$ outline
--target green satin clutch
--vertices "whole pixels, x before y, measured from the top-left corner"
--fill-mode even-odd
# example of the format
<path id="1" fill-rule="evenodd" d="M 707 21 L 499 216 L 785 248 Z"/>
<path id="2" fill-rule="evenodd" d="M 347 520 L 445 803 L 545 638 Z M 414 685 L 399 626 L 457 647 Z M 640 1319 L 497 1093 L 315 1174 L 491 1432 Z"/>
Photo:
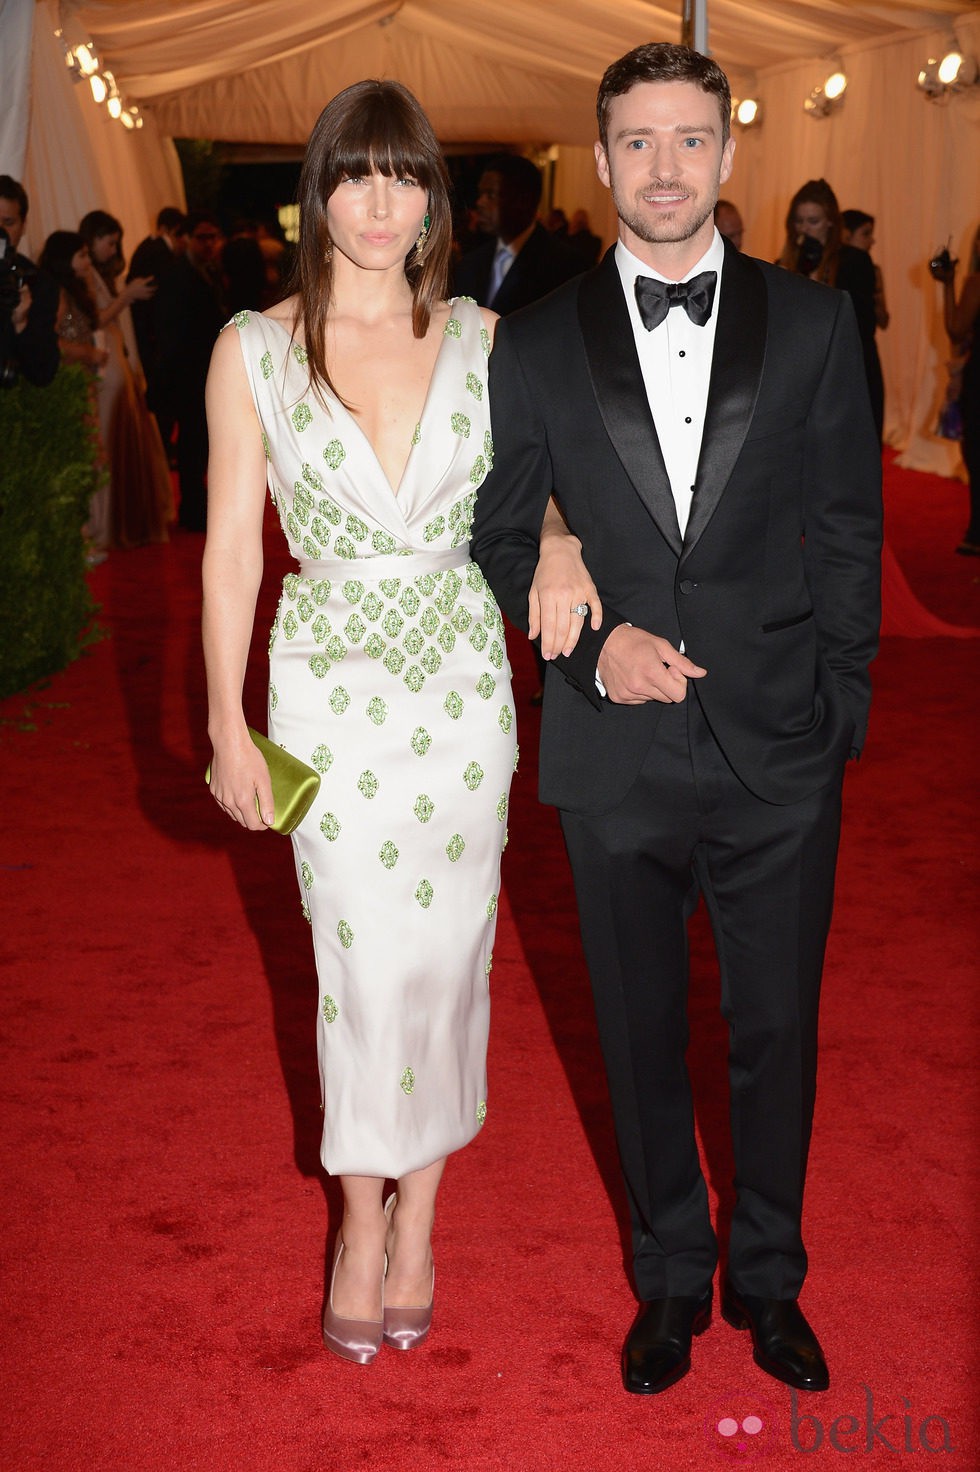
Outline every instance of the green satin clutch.
<path id="1" fill-rule="evenodd" d="M 275 832 L 285 835 L 292 833 L 306 815 L 316 796 L 321 782 L 320 774 L 250 726 L 248 732 L 253 743 L 265 759 L 271 780 L 275 817 L 272 827 Z M 210 784 L 211 768 L 209 763 L 204 780 Z"/>

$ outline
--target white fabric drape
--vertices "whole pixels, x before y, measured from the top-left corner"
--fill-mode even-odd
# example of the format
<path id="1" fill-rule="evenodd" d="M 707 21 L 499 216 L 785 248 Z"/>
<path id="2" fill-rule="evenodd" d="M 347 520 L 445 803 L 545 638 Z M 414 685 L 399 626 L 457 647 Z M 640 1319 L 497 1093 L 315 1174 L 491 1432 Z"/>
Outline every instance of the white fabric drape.
<path id="1" fill-rule="evenodd" d="M 27 141 L 31 75 L 28 60 L 31 54 L 31 40 L 34 17 L 34 0 L 0 0 L 0 100 L 0 173 L 20 179 L 22 175 Z"/>
<path id="2" fill-rule="evenodd" d="M 121 217 L 131 250 L 163 203 L 181 203 L 179 173 L 169 137 L 186 136 L 271 143 L 304 141 L 324 103 L 344 85 L 366 76 L 398 77 L 420 97 L 443 141 L 558 145 L 554 203 L 567 209 L 587 208 L 596 232 L 612 240 L 616 222 L 591 160 L 596 86 L 607 61 L 645 40 L 678 38 L 680 6 L 630 0 L 317 0 L 71 0 L 60 7 L 69 41 L 92 38 L 128 98 L 148 107 L 144 131 L 126 134 L 95 107 L 85 87 L 71 88 L 50 41 L 58 7 L 46 0 L 38 6 L 34 53 L 34 101 L 27 167 L 34 232 L 75 224 L 83 210 L 99 204 Z M 951 472 L 958 449 L 933 436 L 948 349 L 941 321 L 939 288 L 928 278 L 927 260 L 950 235 L 955 253 L 965 259 L 977 220 L 976 180 L 980 161 L 980 88 L 931 104 L 913 86 L 925 57 L 945 52 L 955 35 L 963 52 L 980 54 L 980 13 L 957 0 L 845 3 L 841 0 L 709 0 L 709 44 L 739 93 L 760 96 L 765 114 L 761 128 L 739 135 L 734 174 L 725 191 L 745 215 L 748 251 L 771 260 L 779 251 L 787 202 L 802 181 L 823 175 L 831 182 L 843 208 L 859 207 L 877 216 L 875 258 L 882 267 L 893 322 L 879 338 L 886 383 L 886 433 L 910 465 Z M 825 76 L 833 52 L 843 59 L 850 81 L 843 108 L 822 122 L 804 116 L 802 100 Z"/>

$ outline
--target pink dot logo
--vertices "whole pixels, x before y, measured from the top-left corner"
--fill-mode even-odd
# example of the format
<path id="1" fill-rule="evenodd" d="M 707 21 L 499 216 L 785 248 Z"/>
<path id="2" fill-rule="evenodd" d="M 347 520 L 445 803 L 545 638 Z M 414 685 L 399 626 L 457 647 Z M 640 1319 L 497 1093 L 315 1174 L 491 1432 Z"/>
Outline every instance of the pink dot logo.
<path id="1" fill-rule="evenodd" d="M 705 1429 L 707 1438 L 716 1451 L 735 1460 L 746 1461 L 772 1446 L 776 1422 L 776 1414 L 770 1405 L 755 1394 L 734 1393 L 716 1405 L 705 1418 Z"/>

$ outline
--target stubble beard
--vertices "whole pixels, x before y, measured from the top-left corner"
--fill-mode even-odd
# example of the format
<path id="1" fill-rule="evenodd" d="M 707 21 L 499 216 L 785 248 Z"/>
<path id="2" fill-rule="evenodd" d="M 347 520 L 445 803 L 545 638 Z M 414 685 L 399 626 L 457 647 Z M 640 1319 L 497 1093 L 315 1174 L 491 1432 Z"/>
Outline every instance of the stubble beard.
<path id="1" fill-rule="evenodd" d="M 703 202 L 690 193 L 687 201 L 675 211 L 661 216 L 651 216 L 643 211 L 642 193 L 655 189 L 667 193 L 682 187 L 665 180 L 655 180 L 632 201 L 627 201 L 613 183 L 613 198 L 620 219 L 635 237 L 649 244 L 679 243 L 694 237 L 713 213 L 715 200 Z"/>

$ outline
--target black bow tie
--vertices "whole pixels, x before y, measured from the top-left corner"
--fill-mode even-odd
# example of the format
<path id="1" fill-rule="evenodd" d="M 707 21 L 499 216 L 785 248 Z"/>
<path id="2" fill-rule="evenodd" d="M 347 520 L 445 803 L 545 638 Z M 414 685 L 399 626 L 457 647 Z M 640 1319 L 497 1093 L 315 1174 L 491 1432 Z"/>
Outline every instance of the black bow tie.
<path id="1" fill-rule="evenodd" d="M 671 307 L 682 304 L 694 325 L 704 326 L 711 315 L 717 280 L 716 271 L 705 271 L 685 282 L 667 283 L 651 277 L 637 276 L 635 283 L 635 294 L 643 326 L 649 331 L 661 324 L 666 318 Z"/>

